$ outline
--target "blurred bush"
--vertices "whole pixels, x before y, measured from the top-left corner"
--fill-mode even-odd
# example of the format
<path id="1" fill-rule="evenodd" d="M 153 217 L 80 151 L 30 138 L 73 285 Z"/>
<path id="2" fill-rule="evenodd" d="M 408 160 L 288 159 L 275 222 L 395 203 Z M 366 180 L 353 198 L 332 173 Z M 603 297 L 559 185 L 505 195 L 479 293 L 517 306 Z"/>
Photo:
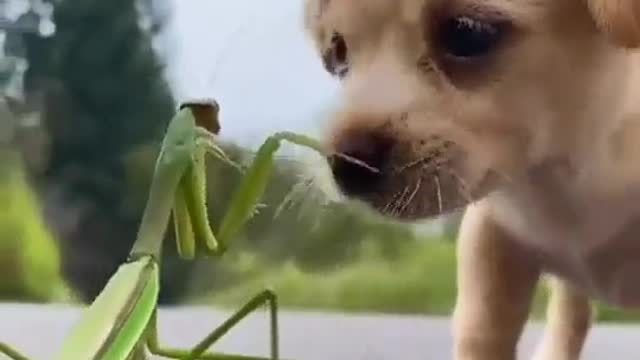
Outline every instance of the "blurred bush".
<path id="1" fill-rule="evenodd" d="M 33 174 L 39 194 L 43 200 L 47 220 L 61 249 L 63 270 L 66 277 L 84 301 L 93 300 L 120 263 L 124 261 L 135 238 L 144 201 L 133 202 L 129 199 L 146 200 L 146 188 L 129 188 L 124 160 L 135 147 L 160 140 L 176 105 L 164 76 L 164 66 L 155 51 L 152 41 L 154 35 L 143 24 L 140 11 L 150 11 L 150 7 L 138 7 L 137 1 L 123 0 L 63 0 L 54 2 L 53 21 L 56 27 L 55 34 L 49 38 L 25 37 L 29 66 L 25 79 L 26 102 L 41 110 L 42 127 L 49 137 L 47 162 L 39 173 Z M 170 262 L 172 253 L 168 251 L 168 261 L 163 262 L 161 302 L 174 302 L 182 296 L 182 281 L 167 280 L 164 276 L 189 273 L 188 264 Z M 154 31 L 162 29 L 162 22 L 147 12 L 145 19 L 151 17 Z"/>
<path id="2" fill-rule="evenodd" d="M 244 254 L 222 260 L 235 280 L 233 284 L 215 289 L 192 300 L 193 303 L 216 304 L 234 306 L 246 300 L 262 289 L 269 288 L 275 290 L 283 307 L 290 308 L 310 308 L 334 311 L 363 312 L 449 314 L 453 307 L 456 292 L 455 283 L 455 249 L 452 243 L 435 237 L 404 243 L 395 258 L 387 257 L 383 248 L 372 242 L 364 242 L 359 247 L 357 259 L 333 268 L 314 271 L 304 271 L 293 261 L 287 261 L 277 266 L 260 264 L 260 258 L 248 257 Z"/>
<path id="3" fill-rule="evenodd" d="M 33 301 L 60 301 L 68 299 L 68 293 L 60 271 L 60 255 L 56 244 L 42 216 L 39 202 L 28 184 L 21 164 L 17 155 L 9 150 L 0 150 L 0 218 L 0 275 L 0 298 L 12 300 Z"/>

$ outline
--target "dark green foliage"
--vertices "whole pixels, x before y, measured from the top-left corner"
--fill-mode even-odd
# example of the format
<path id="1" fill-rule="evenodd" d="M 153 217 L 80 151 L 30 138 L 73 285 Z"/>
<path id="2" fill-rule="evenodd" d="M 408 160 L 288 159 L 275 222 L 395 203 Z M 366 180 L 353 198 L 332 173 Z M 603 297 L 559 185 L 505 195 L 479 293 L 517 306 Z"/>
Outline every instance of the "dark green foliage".
<path id="1" fill-rule="evenodd" d="M 26 38 L 30 68 L 25 80 L 29 99 L 43 98 L 43 122 L 51 140 L 49 160 L 43 175 L 38 178 L 42 193 L 60 192 L 62 196 L 46 204 L 54 213 L 57 208 L 70 207 L 79 209 L 74 226 L 64 228 L 54 223 L 63 251 L 65 272 L 87 301 L 92 299 L 126 256 L 135 237 L 145 198 L 137 203 L 129 202 L 133 191 L 146 193 L 145 189 L 130 189 L 123 161 L 136 146 L 160 139 L 174 110 L 174 101 L 163 75 L 163 68 L 152 48 L 151 38 L 140 26 L 135 0 L 63 0 L 55 3 L 54 18 L 57 33 L 49 39 Z M 172 286 L 165 286 L 163 297 L 172 291 Z M 178 273 L 176 269 L 162 274 Z M 176 286 L 183 282 L 172 281 Z"/>
<path id="2" fill-rule="evenodd" d="M 50 175 L 55 176 L 72 164 L 106 169 L 109 173 L 118 172 L 120 159 L 132 146 L 160 137 L 173 110 L 173 100 L 163 77 L 161 64 L 157 61 L 148 36 L 139 28 L 137 13 L 133 2 L 129 0 L 117 0 L 106 2 L 95 0 L 64 0 L 57 5 L 53 16 L 58 30 L 49 47 L 50 77 L 59 83 L 58 111 L 47 111 L 46 122 L 54 138 Z"/>

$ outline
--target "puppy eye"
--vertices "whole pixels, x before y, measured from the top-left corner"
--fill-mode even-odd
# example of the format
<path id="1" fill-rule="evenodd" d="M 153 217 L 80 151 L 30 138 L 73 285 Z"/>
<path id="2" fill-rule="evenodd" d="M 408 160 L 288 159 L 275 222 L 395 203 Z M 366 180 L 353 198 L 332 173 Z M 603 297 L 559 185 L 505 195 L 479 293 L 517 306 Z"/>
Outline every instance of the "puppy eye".
<path id="1" fill-rule="evenodd" d="M 501 39 L 503 34 L 503 28 L 502 24 L 486 22 L 467 17 L 462 16 L 449 19 L 443 23 L 440 33 L 440 43 L 444 51 L 451 57 L 465 59 L 485 55 L 495 48 Z"/>
<path id="2" fill-rule="evenodd" d="M 334 32 L 331 39 L 330 45 L 323 54 L 323 61 L 325 69 L 331 74 L 340 78 L 343 78 L 349 72 L 348 49 L 345 39 L 341 34 Z"/>

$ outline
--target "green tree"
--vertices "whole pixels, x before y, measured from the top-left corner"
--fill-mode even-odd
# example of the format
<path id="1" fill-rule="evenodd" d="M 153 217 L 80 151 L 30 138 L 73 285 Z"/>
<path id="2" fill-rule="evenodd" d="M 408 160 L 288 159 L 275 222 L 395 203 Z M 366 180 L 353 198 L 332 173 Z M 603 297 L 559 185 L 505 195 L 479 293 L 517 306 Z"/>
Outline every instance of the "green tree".
<path id="1" fill-rule="evenodd" d="M 134 239 L 144 202 L 133 203 L 127 200 L 139 192 L 146 194 L 146 189 L 131 189 L 123 162 L 131 150 L 142 144 L 159 140 L 173 112 L 175 104 L 163 74 L 163 66 L 153 49 L 151 34 L 141 27 L 136 1 L 128 0 L 63 0 L 55 2 L 53 21 L 57 31 L 50 39 L 26 38 L 30 67 L 26 77 L 26 89 L 30 99 L 42 99 L 43 122 L 51 139 L 49 161 L 39 182 L 51 214 L 62 208 L 75 209 L 75 218 L 52 224 L 62 245 L 65 274 L 86 300 L 92 299 L 104 285 L 119 263 L 124 260 Z M 168 281 L 161 296 L 164 301 L 171 301 L 183 282 Z M 170 258 L 164 265 L 171 267 L 175 265 Z M 163 274 L 179 274 L 175 269 Z"/>

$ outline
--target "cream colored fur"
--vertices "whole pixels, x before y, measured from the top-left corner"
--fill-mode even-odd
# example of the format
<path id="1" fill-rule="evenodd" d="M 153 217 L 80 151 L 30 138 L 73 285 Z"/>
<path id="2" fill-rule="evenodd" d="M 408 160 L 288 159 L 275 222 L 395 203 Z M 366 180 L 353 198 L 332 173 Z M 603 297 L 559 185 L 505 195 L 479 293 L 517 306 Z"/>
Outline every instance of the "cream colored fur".
<path id="1" fill-rule="evenodd" d="M 350 70 L 342 81 L 342 105 L 331 120 L 326 140 L 332 147 L 381 128 L 401 146 L 390 162 L 409 162 L 424 155 L 423 145 L 434 134 L 456 143 L 464 157 L 451 168 L 468 184 L 467 190 L 478 189 L 489 172 L 493 179 L 470 197 L 458 240 L 458 298 L 454 314 L 455 360 L 515 360 L 516 346 L 529 313 L 533 289 L 544 273 L 552 277 L 546 334 L 536 357 L 540 360 L 578 360 L 592 320 L 590 301 L 596 299 L 622 306 L 640 306 L 640 87 L 640 59 L 634 47 L 640 46 L 640 1 L 627 0 L 305 0 L 305 26 L 320 54 L 328 47 L 333 31 L 344 34 L 349 50 Z M 509 19 L 514 27 L 505 43 L 488 64 L 469 69 L 446 69 L 434 48 L 433 25 L 440 17 L 480 11 L 496 13 Z M 399 173 L 400 179 L 381 189 L 369 202 L 377 208 L 415 178 L 415 173 Z M 434 200 L 425 193 L 411 199 L 413 212 L 395 215 L 400 219 L 428 218 L 419 203 Z"/>

